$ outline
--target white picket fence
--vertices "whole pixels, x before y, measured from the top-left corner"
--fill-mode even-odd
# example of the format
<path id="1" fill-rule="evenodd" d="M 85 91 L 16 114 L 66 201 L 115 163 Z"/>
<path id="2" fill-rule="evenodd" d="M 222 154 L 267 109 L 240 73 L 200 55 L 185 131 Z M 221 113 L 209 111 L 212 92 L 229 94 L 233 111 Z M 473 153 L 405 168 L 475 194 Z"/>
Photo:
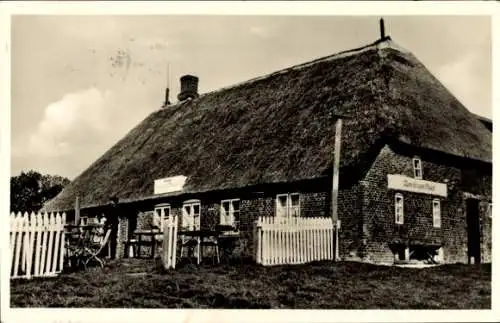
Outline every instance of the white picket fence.
<path id="1" fill-rule="evenodd" d="M 255 224 L 254 236 L 255 256 L 256 262 L 266 266 L 270 265 L 299 264 L 315 261 L 324 260 L 333 260 L 334 254 L 334 232 L 331 218 L 293 218 L 271 217 L 259 217 Z"/>
<path id="2" fill-rule="evenodd" d="M 165 221 L 163 228 L 163 239 L 161 256 L 165 269 L 171 269 L 169 268 L 175 269 L 176 261 L 177 246 L 178 234 L 178 215 L 174 215 L 168 217 Z"/>
<path id="3" fill-rule="evenodd" d="M 64 228 L 66 220 L 66 214 L 53 214 L 18 213 L 17 215 L 11 212 L 10 219 L 10 278 L 17 278 L 46 277 L 55 276 L 62 271 L 64 258 L 65 240 Z"/>

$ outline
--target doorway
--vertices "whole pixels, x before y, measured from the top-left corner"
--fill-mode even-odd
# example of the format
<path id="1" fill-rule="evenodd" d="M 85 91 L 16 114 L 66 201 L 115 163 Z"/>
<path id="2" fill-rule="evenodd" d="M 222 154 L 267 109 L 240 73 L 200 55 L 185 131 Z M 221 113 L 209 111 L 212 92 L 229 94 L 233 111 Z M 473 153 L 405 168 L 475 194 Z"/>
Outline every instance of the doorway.
<path id="1" fill-rule="evenodd" d="M 481 259 L 480 250 L 480 233 L 479 210 L 479 201 L 475 199 L 466 199 L 466 216 L 467 226 L 468 248 L 468 263 L 480 263 Z"/>

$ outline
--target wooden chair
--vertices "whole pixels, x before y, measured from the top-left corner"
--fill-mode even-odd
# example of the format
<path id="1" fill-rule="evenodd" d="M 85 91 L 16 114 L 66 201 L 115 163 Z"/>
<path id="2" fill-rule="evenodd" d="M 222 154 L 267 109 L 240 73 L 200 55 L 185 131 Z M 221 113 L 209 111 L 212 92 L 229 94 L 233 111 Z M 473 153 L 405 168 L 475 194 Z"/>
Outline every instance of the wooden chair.
<path id="1" fill-rule="evenodd" d="M 103 239 L 99 242 L 94 242 L 95 240 L 89 241 L 87 245 L 84 247 L 84 251 L 81 257 L 83 263 L 85 268 L 86 268 L 89 262 L 94 259 L 98 261 L 102 268 L 104 266 L 104 262 L 98 257 L 102 251 L 106 246 L 108 244 L 111 233 L 111 229 L 108 229 Z"/>
<path id="2" fill-rule="evenodd" d="M 199 251 L 200 253 L 199 242 L 199 238 L 195 237 L 184 236 L 180 236 L 180 258 L 183 258 L 184 251 L 186 248 L 187 252 L 187 258 L 191 263 L 191 257 L 194 256 L 194 253 L 197 252 L 197 264 L 201 263 L 200 262 L 200 258 Z"/>
<path id="3" fill-rule="evenodd" d="M 200 246 L 201 257 L 203 257 L 203 253 L 204 247 L 211 247 L 212 249 L 212 264 L 214 264 L 214 259 L 218 259 L 217 260 L 218 265 L 220 262 L 219 248 L 218 239 L 217 237 L 213 237 L 209 239 L 202 238 L 200 242 Z M 214 254 L 213 250 L 214 251 L 216 252 Z"/>

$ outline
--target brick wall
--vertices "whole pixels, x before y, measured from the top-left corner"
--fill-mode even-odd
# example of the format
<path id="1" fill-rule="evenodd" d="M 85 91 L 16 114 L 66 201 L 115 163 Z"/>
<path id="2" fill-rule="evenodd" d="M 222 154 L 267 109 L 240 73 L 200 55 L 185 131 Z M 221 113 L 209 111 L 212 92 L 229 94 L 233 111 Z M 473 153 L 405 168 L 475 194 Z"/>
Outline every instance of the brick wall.
<path id="1" fill-rule="evenodd" d="M 329 217 L 332 215 L 329 211 L 329 199 L 330 193 L 325 191 L 323 192 L 308 192 L 301 194 L 300 200 L 301 210 L 301 216 L 306 217 Z"/>
<path id="2" fill-rule="evenodd" d="M 467 262 L 467 231 L 464 192 L 469 192 L 480 195 L 482 199 L 491 199 L 491 177 L 486 170 L 482 170 L 475 166 L 462 164 L 453 160 L 438 159 L 428 155 L 420 155 L 422 161 L 423 179 L 443 183 L 447 178 L 448 182 L 448 197 L 443 197 L 392 190 L 387 189 L 387 174 L 398 174 L 413 177 L 412 155 L 407 151 L 402 151 L 398 148 L 385 146 L 378 155 L 363 181 L 363 236 L 366 242 L 366 250 L 369 260 L 376 262 L 389 263 L 393 262 L 393 254 L 390 247 L 391 243 L 416 244 L 430 245 L 442 244 L 444 249 L 445 263 Z M 485 260 L 490 259 L 491 229 L 488 225 L 490 219 L 485 219 L 485 212 L 481 211 L 480 216 L 482 227 L 482 249 Z M 401 193 L 404 198 L 404 225 L 395 224 L 394 197 L 395 193 Z M 432 201 L 435 197 L 441 200 L 441 228 L 434 228 L 432 220 Z"/>
<path id="3" fill-rule="evenodd" d="M 492 219 L 488 211 L 489 201 L 484 201 L 480 203 L 481 213 L 483 216 L 480 217 L 480 228 L 482 233 L 481 240 L 481 262 L 491 262 L 492 260 L 491 254 L 492 250 Z"/>
<path id="4" fill-rule="evenodd" d="M 152 229 L 154 211 L 150 210 L 145 210 L 137 213 L 137 219 L 136 230 L 148 230 Z"/>
<path id="5" fill-rule="evenodd" d="M 339 255 L 342 260 L 359 260 L 363 258 L 364 254 L 362 239 L 362 210 L 363 202 L 362 190 L 361 185 L 357 184 L 350 187 L 344 187 L 339 190 L 338 203 L 338 216 L 341 223 L 341 227 L 339 231 Z"/>
<path id="6" fill-rule="evenodd" d="M 127 241 L 129 232 L 129 221 L 128 217 L 124 216 L 119 216 L 118 230 L 117 235 L 116 254 L 116 258 L 122 258 L 124 255 L 124 241 Z"/>

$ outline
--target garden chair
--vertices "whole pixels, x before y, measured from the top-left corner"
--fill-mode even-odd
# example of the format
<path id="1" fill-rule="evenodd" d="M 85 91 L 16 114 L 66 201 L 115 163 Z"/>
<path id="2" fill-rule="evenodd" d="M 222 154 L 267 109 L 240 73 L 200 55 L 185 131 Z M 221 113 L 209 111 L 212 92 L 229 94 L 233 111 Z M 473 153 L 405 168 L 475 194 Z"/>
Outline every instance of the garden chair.
<path id="1" fill-rule="evenodd" d="M 82 261 L 85 268 L 90 261 L 94 259 L 104 268 L 104 262 L 99 257 L 100 254 L 106 246 L 108 244 L 111 233 L 111 229 L 108 229 L 102 240 L 98 243 L 94 238 L 84 247 L 84 251 L 82 255 Z"/>
<path id="2" fill-rule="evenodd" d="M 180 258 L 183 258 L 184 251 L 186 248 L 187 252 L 187 258 L 191 263 L 191 257 L 193 257 L 195 252 L 197 252 L 197 264 L 201 263 L 200 262 L 200 258 L 198 254 L 200 252 L 199 243 L 200 243 L 199 238 L 192 237 L 188 236 L 180 236 Z"/>
<path id="3" fill-rule="evenodd" d="M 212 263 L 214 266 L 214 261 L 216 258 L 218 264 L 220 263 L 219 246 L 217 237 L 211 237 L 211 238 L 207 240 L 205 239 L 201 239 L 200 243 L 199 241 L 200 246 L 201 258 L 203 258 L 203 253 L 204 247 L 211 247 L 212 249 Z"/>

